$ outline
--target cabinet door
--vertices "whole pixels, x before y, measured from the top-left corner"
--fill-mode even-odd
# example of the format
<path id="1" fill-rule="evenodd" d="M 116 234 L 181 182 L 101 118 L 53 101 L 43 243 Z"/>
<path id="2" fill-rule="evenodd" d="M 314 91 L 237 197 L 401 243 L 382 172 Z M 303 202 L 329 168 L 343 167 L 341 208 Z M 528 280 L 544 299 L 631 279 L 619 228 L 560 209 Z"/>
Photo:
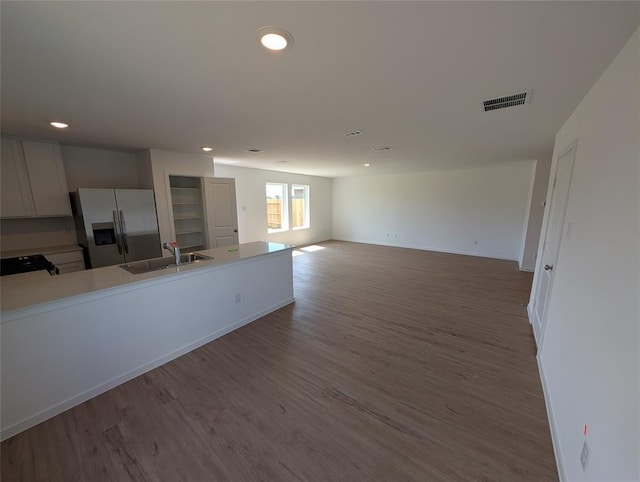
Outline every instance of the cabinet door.
<path id="1" fill-rule="evenodd" d="M 1 169 L 0 176 L 1 182 L 0 191 L 1 195 L 0 204 L 0 217 L 4 218 L 9 217 L 33 217 L 35 213 L 27 171 L 20 143 L 17 139 L 8 139 L 2 138 L 1 143 L 1 152 L 0 163 Z"/>
<path id="2" fill-rule="evenodd" d="M 22 141 L 23 149 L 32 192 L 36 216 L 71 216 L 71 211 L 65 174 L 59 145 L 54 143 L 30 141 Z"/>

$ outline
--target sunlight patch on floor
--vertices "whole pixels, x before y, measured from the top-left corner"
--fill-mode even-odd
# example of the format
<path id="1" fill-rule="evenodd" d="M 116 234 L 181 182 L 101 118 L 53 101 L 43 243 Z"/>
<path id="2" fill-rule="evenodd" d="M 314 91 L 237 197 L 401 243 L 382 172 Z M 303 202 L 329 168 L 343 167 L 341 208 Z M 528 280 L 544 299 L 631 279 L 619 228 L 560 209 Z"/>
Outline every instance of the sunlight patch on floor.
<path id="1" fill-rule="evenodd" d="M 311 245 L 309 246 L 308 246 L 300 248 L 300 250 L 307 252 L 313 252 L 325 249 L 325 247 L 316 245 Z"/>

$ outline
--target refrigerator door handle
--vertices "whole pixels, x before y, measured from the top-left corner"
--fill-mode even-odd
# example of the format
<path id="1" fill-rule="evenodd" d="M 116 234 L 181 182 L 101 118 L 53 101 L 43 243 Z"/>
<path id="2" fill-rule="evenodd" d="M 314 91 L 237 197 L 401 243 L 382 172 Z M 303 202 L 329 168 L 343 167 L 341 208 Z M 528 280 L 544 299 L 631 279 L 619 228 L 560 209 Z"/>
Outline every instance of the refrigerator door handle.
<path id="1" fill-rule="evenodd" d="M 120 243 L 119 221 L 117 211 L 113 209 L 113 217 L 115 233 L 116 242 L 119 254 L 122 254 L 122 247 Z"/>
<path id="2" fill-rule="evenodd" d="M 127 234 L 125 222 L 124 215 L 122 210 L 119 211 L 120 217 L 120 222 L 123 244 L 125 253 L 127 254 L 129 253 L 128 246 Z"/>

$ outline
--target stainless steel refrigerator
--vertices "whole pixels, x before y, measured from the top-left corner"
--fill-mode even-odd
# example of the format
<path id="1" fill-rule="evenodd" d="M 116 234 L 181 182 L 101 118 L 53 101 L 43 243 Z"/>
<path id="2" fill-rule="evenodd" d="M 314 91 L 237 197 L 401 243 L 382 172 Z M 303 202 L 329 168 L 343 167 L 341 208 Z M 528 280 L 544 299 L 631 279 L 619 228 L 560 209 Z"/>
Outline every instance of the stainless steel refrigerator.
<path id="1" fill-rule="evenodd" d="M 71 194 L 71 198 L 78 239 L 85 252 L 85 260 L 89 268 L 94 268 L 158 257 L 162 256 L 154 195 L 152 190 L 140 189 L 105 189 L 81 188 Z"/>

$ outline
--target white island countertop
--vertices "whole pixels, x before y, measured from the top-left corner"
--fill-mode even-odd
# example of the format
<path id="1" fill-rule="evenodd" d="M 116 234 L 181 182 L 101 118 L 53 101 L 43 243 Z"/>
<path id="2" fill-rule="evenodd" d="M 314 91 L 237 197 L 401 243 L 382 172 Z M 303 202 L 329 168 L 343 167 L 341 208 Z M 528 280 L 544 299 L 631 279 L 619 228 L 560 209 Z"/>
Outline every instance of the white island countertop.
<path id="1" fill-rule="evenodd" d="M 196 252 L 214 258 L 209 260 L 199 260 L 193 263 L 140 274 L 131 274 L 118 265 L 81 271 L 51 277 L 46 271 L 41 271 L 5 276 L 0 279 L 1 288 L 0 295 L 2 322 L 8 321 L 36 311 L 43 311 L 63 303 L 75 304 L 144 285 L 169 282 L 178 277 L 198 275 L 200 271 L 215 269 L 229 264 L 259 256 L 291 250 L 294 246 L 262 241 L 200 251 Z"/>

